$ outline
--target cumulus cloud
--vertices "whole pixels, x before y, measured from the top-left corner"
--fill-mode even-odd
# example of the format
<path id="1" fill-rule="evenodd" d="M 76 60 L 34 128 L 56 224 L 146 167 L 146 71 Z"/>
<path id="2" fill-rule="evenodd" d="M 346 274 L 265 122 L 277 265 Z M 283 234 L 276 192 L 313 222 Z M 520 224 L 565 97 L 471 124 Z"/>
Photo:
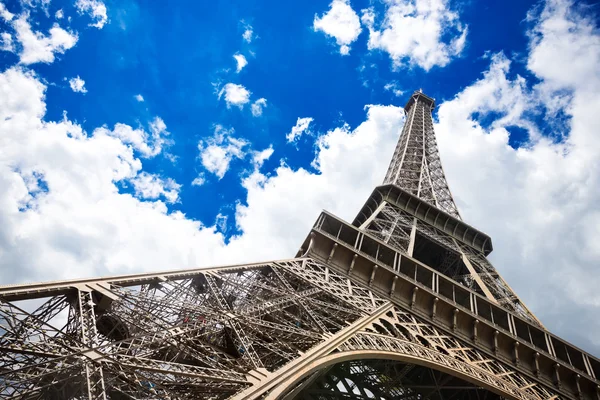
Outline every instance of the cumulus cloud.
<path id="1" fill-rule="evenodd" d="M 528 68 L 544 81 L 536 87 L 544 96 L 543 100 L 547 103 L 552 102 L 552 98 L 559 94 L 559 89 L 581 90 L 586 89 L 586 93 L 596 91 L 600 82 L 600 73 L 597 66 L 600 61 L 600 37 L 596 20 L 578 13 L 574 2 L 563 0 L 548 0 L 546 6 L 538 15 L 534 12 L 527 15 L 530 22 L 537 22 L 528 33 L 531 39 L 530 52 L 527 62 Z M 570 73 L 564 73 L 567 66 Z"/>
<path id="2" fill-rule="evenodd" d="M 264 258 L 286 257 L 298 250 L 300 242 L 307 234 L 322 208 L 332 212 L 347 220 L 352 219 L 374 187 L 382 181 L 387 165 L 387 158 L 391 156 L 398 137 L 398 130 L 404 118 L 402 108 L 389 106 L 366 106 L 366 120 L 353 130 L 347 124 L 334 129 L 321 136 L 316 144 L 315 158 L 312 163 L 317 172 L 312 173 L 302 168 L 294 169 L 282 163 L 273 173 L 266 174 L 256 171 L 242 181 L 248 192 L 246 202 L 236 207 L 236 223 L 244 232 L 243 236 L 233 238 L 229 244 L 230 248 L 250 252 L 248 246 L 256 240 L 268 240 L 272 243 L 277 243 L 278 249 L 267 250 L 263 248 L 252 250 Z"/>
<path id="3" fill-rule="evenodd" d="M 62 19 L 64 17 L 64 13 L 62 9 L 60 9 L 56 11 L 55 16 L 56 19 Z"/>
<path id="4" fill-rule="evenodd" d="M 234 105 L 242 109 L 244 104 L 246 104 L 251 100 L 249 100 L 251 92 L 247 90 L 244 86 L 237 84 L 232 83 L 228 83 L 218 92 L 218 98 L 223 97 L 226 103 L 228 108 Z"/>
<path id="5" fill-rule="evenodd" d="M 253 151 L 252 161 L 255 167 L 256 168 L 260 168 L 264 163 L 267 160 L 271 157 L 274 151 L 273 147 L 271 146 L 261 151 Z"/>
<path id="6" fill-rule="evenodd" d="M 116 123 L 112 131 L 105 127 L 97 128 L 94 133 L 102 134 L 108 136 L 117 138 L 123 143 L 131 146 L 131 148 L 139 152 L 141 156 L 146 158 L 153 157 L 160 153 L 166 145 L 170 143 L 168 139 L 169 133 L 166 129 L 166 124 L 159 116 L 149 123 L 150 133 L 141 128 L 135 129 L 128 125 L 120 123 Z"/>
<path id="7" fill-rule="evenodd" d="M 266 160 L 273 154 L 273 150 L 272 145 L 261 151 L 252 150 L 250 141 L 234 136 L 235 132 L 233 128 L 227 129 L 221 125 L 216 124 L 214 131 L 212 136 L 199 142 L 198 147 L 200 153 L 199 157 L 202 165 L 207 171 L 215 175 L 220 181 L 229 170 L 233 159 L 241 160 L 249 157 L 255 170 L 259 169 Z M 204 173 L 201 173 L 191 184 L 199 186 L 206 182 Z"/>
<path id="8" fill-rule="evenodd" d="M 31 64 L 40 62 L 47 63 L 52 63 L 55 58 L 55 53 L 61 54 L 75 45 L 78 39 L 77 35 L 63 29 L 56 23 L 49 31 L 49 35 L 47 36 L 40 32 L 33 32 L 27 18 L 27 14 L 23 14 L 18 19 L 14 21 L 13 26 L 16 32 L 16 36 L 18 41 L 22 47 L 20 54 L 20 62 L 23 64 Z"/>
<path id="9" fill-rule="evenodd" d="M 240 159 L 245 157 L 246 154 L 244 148 L 249 145 L 249 142 L 243 139 L 233 137 L 234 129 L 227 129 L 220 125 L 216 125 L 213 136 L 206 140 L 200 141 L 198 147 L 200 151 L 200 157 L 202 165 L 210 172 L 214 174 L 221 180 L 228 170 L 232 159 L 236 158 Z"/>
<path id="10" fill-rule="evenodd" d="M 232 57 L 235 59 L 236 63 L 236 72 L 239 73 L 248 63 L 244 55 L 237 53 Z"/>
<path id="11" fill-rule="evenodd" d="M 129 137 L 99 128 L 88 134 L 77 125 L 65 119 L 57 122 L 44 121 L 46 106 L 44 101 L 45 87 L 34 73 L 13 66 L 0 74 L 0 147 L 4 150 L 0 164 L 0 202 L 2 206 L 0 212 L 0 266 L 2 281 L 44 280 L 68 276 L 80 276 L 131 271 L 132 263 L 152 261 L 146 255 L 152 249 L 156 234 L 164 223 L 173 227 L 167 228 L 173 235 L 179 231 L 175 226 L 186 220 L 181 213 L 170 213 L 161 199 L 147 201 L 119 191 L 118 184 L 125 183 L 135 185 L 141 196 L 155 197 L 157 181 L 142 174 L 142 164 Z M 218 245 L 222 241 L 214 235 L 214 230 L 192 221 L 183 222 L 193 241 L 202 241 L 204 235 Z M 153 268 L 165 265 L 194 262 L 185 258 L 168 261 L 159 250 Z M 175 186 L 163 180 L 161 196 L 174 201 Z M 159 131 L 164 128 L 155 120 L 153 131 Z"/>
<path id="12" fill-rule="evenodd" d="M 368 47 L 372 50 L 381 50 L 388 53 L 396 69 L 404 64 L 417 65 L 426 70 L 430 69 L 435 66 L 443 67 L 449 63 L 451 59 L 461 53 L 466 43 L 467 27 L 460 21 L 458 13 L 450 9 L 448 0 L 429 0 L 425 1 L 409 0 L 385 0 L 386 8 L 383 20 L 380 25 L 376 23 L 376 14 L 373 8 L 363 10 L 362 21 L 369 31 Z"/>
<path id="13" fill-rule="evenodd" d="M 140 102 L 144 102 L 145 101 L 144 97 L 140 94 L 138 94 L 133 97 L 137 100 L 136 101 Z"/>
<path id="14" fill-rule="evenodd" d="M 3 3 L 0 3 L 0 18 L 7 22 L 12 20 L 14 16 L 14 14 L 8 11 Z"/>
<path id="15" fill-rule="evenodd" d="M 107 9 L 105 5 L 102 1 L 98 0 L 77 0 L 75 4 L 79 14 L 88 14 L 95 22 L 89 25 L 97 28 L 102 29 L 104 25 L 108 22 Z"/>
<path id="16" fill-rule="evenodd" d="M 70 88 L 75 92 L 83 93 L 87 93 L 87 89 L 85 87 L 85 81 L 78 76 L 77 77 L 71 78 L 69 81 Z"/>
<path id="17" fill-rule="evenodd" d="M 242 37 L 247 43 L 251 43 L 254 38 L 255 38 L 254 33 L 252 26 L 248 24 L 244 24 L 244 31 L 242 35 Z"/>
<path id="18" fill-rule="evenodd" d="M 192 182 L 192 186 L 202 186 L 206 181 L 206 179 L 204 173 L 200 173 Z"/>
<path id="19" fill-rule="evenodd" d="M 134 188 L 136 195 L 143 199 L 157 199 L 162 197 L 169 203 L 177 202 L 179 198 L 179 192 L 181 185 L 177 184 L 172 178 L 163 179 L 154 174 L 150 174 L 144 171 L 143 171 L 130 180 L 130 181 Z"/>
<path id="20" fill-rule="evenodd" d="M 395 95 L 397 97 L 403 95 L 406 91 L 402 90 L 398 81 L 393 81 L 384 85 L 384 90 L 389 91 Z"/>
<path id="21" fill-rule="evenodd" d="M 7 32 L 3 32 L 1 33 L 0 34 L 0 50 L 4 51 L 13 52 L 15 51 L 15 49 L 11 34 Z"/>
<path id="22" fill-rule="evenodd" d="M 301 135 L 309 131 L 309 125 L 314 119 L 310 117 L 306 117 L 304 118 L 298 118 L 296 124 L 286 136 L 287 143 L 293 142 L 299 139 Z"/>
<path id="23" fill-rule="evenodd" d="M 316 31 L 322 31 L 327 35 L 336 39 L 336 43 L 340 46 L 340 53 L 343 55 L 348 55 L 350 51 L 350 46 L 358 37 L 361 32 L 360 20 L 357 14 L 351 7 L 349 0 L 333 0 L 328 11 L 320 17 L 316 15 L 313 22 L 313 29 Z"/>
<path id="24" fill-rule="evenodd" d="M 262 115 L 264 107 L 265 109 L 267 105 L 267 101 L 265 98 L 261 98 L 257 100 L 251 105 L 252 116 L 253 115 L 254 117 L 258 117 Z"/>

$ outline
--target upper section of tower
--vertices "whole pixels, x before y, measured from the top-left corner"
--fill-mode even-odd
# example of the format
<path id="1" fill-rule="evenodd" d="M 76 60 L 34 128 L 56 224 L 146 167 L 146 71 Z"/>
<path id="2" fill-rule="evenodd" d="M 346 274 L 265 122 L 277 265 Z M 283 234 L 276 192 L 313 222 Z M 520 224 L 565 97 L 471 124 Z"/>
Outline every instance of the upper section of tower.
<path id="1" fill-rule="evenodd" d="M 422 102 L 428 105 L 431 110 L 435 107 L 435 100 L 432 98 L 424 94 L 421 89 L 413 92 L 413 93 L 407 102 L 404 108 L 405 112 L 408 113 L 413 105 L 417 102 Z"/>
<path id="2" fill-rule="evenodd" d="M 433 205 L 443 211 L 459 219 L 460 215 L 448 186 L 442 166 L 433 127 L 432 111 L 435 106 L 434 99 L 424 94 L 419 90 L 413 93 L 405 106 L 406 118 L 404 126 L 383 183 L 396 185 L 414 195 Z"/>

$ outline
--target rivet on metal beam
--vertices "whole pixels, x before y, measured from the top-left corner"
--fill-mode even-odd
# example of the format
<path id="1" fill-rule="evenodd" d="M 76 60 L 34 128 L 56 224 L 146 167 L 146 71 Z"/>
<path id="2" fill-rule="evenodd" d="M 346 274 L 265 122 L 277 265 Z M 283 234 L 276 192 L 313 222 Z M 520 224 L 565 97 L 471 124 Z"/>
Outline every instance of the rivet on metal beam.
<path id="1" fill-rule="evenodd" d="M 432 312 L 432 313 L 431 317 L 434 322 L 436 320 L 437 304 L 439 300 L 437 297 L 433 299 Z"/>
<path id="2" fill-rule="evenodd" d="M 457 327 L 457 321 L 459 310 L 460 309 L 455 308 L 453 312 L 452 330 L 455 331 L 456 331 Z"/>
<path id="3" fill-rule="evenodd" d="M 358 254 L 354 254 L 354 255 L 351 262 L 347 272 L 348 275 L 350 275 L 355 265 L 356 260 L 358 256 Z"/>
<path id="4" fill-rule="evenodd" d="M 373 282 L 376 272 L 378 268 L 378 265 L 374 263 L 371 275 L 369 281 L 368 285 L 371 286 Z"/>
<path id="5" fill-rule="evenodd" d="M 398 276 L 394 276 L 392 284 L 389 295 L 392 296 L 394 294 L 396 286 L 398 280 Z"/>
<path id="6" fill-rule="evenodd" d="M 412 293 L 411 303 L 410 305 L 411 309 L 413 309 L 416 303 L 416 299 L 417 293 L 419 289 L 418 287 L 414 287 Z"/>
<path id="7" fill-rule="evenodd" d="M 339 243 L 334 243 L 327 260 L 327 264 L 328 263 L 330 262 L 332 258 L 335 253 L 336 248 L 337 250 L 338 244 Z"/>
<path id="8" fill-rule="evenodd" d="M 493 334 L 493 350 L 495 355 L 497 356 L 498 354 L 498 341 L 499 331 L 497 330 L 495 330 Z"/>

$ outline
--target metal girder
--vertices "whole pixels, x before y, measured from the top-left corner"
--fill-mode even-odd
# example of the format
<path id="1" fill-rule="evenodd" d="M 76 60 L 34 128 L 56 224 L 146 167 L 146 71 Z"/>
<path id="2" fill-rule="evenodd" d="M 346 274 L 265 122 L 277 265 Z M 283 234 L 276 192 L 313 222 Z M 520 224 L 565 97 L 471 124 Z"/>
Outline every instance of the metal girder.
<path id="1" fill-rule="evenodd" d="M 364 231 L 404 253 L 415 258 L 415 246 L 424 245 L 429 241 L 437 244 L 441 249 L 445 249 L 443 257 L 427 264 L 449 277 L 456 280 L 468 273 L 475 284 L 474 286 L 463 280 L 462 282 L 475 289 L 494 302 L 540 326 L 541 323 L 500 276 L 496 270 L 483 253 L 459 242 L 455 238 L 423 221 L 419 221 L 411 215 L 392 204 L 384 201 L 384 206 L 377 209 L 361 227 Z"/>
<path id="2" fill-rule="evenodd" d="M 158 275 L 142 286 L 121 287 L 111 279 L 66 283 L 62 287 L 54 286 L 53 290 L 57 295 L 46 298 L 41 306 L 27 310 L 28 304 L 21 298 L 14 300 L 13 293 L 23 291 L 19 286 L 0 290 L 0 336 L 2 353 L 0 357 L 0 398 L 53 398 L 115 398 L 121 394 L 134 398 L 147 398 L 154 393 L 167 394 L 173 398 L 226 398 L 250 385 L 268 369 L 273 371 L 297 357 L 362 314 L 356 307 L 341 304 L 331 293 L 307 282 L 307 272 L 296 275 L 289 264 L 266 263 L 242 268 L 225 268 L 191 274 L 178 274 L 173 280 Z M 301 271 L 304 260 L 293 260 L 294 268 Z"/>
<path id="3" fill-rule="evenodd" d="M 64 328 L 54 327 L 57 317 L 41 324 L 48 334 L 28 336 L 21 340 L 22 347 L 1 359 L 5 368 L 0 370 L 0 398 L 58 397 L 65 398 L 97 397 L 111 399 L 125 393 L 133 398 L 146 398 L 156 393 L 173 398 L 276 398 L 293 389 L 297 375 L 311 368 L 318 370 L 335 364 L 337 360 L 395 357 L 413 367 L 395 375 L 400 377 L 427 368 L 458 376 L 466 382 L 484 387 L 489 391 L 514 398 L 542 400 L 554 395 L 547 385 L 516 372 L 511 365 L 484 352 L 461 339 L 450 336 L 413 314 L 387 302 L 368 288 L 337 273 L 326 265 L 309 258 L 283 261 L 244 270 L 212 270 L 208 273 L 199 272 L 184 279 L 166 280 L 152 286 L 123 288 L 104 280 L 102 290 L 82 290 L 72 285 L 68 297 L 72 317 L 63 320 Z M 262 365 L 257 367 L 247 362 L 236 346 L 238 334 L 231 326 L 232 320 L 244 335 L 245 343 L 251 345 Z M 362 397 L 376 389 L 389 395 L 400 392 L 388 384 L 386 388 L 375 385 L 364 373 L 359 384 Z M 16 320 L 26 320 L 30 314 L 23 310 L 9 323 L 14 326 Z M 19 310 L 18 306 L 2 299 L 5 309 Z M 438 390 L 459 390 L 455 381 Z M 4 341 L 8 349 L 15 339 L 6 334 Z M 315 323 L 315 318 L 323 322 L 322 327 Z M 233 285 L 244 286 L 235 291 Z"/>

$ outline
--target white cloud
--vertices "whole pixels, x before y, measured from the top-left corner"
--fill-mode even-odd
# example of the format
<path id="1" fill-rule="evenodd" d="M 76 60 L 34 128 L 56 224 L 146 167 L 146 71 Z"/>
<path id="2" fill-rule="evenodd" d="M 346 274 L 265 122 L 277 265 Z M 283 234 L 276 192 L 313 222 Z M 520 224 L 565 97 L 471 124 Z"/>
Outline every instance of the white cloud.
<path id="1" fill-rule="evenodd" d="M 215 226 L 218 227 L 221 232 L 225 232 L 227 229 L 227 224 L 228 218 L 225 214 L 218 213 L 215 219 Z"/>
<path id="2" fill-rule="evenodd" d="M 64 13 L 62 9 L 58 9 L 60 10 L 56 11 L 55 16 L 56 19 L 62 19 L 64 17 Z"/>
<path id="3" fill-rule="evenodd" d="M 348 55 L 350 50 L 350 46 L 358 37 L 361 32 L 360 20 L 358 16 L 351 6 L 349 0 L 333 0 L 331 4 L 328 12 L 321 17 L 315 16 L 313 23 L 313 29 L 316 31 L 322 31 L 327 35 L 335 38 L 337 43 L 340 47 L 340 53 L 343 55 Z"/>
<path id="4" fill-rule="evenodd" d="M 140 94 L 138 94 L 133 97 L 137 100 L 136 101 L 140 102 L 144 102 L 145 101 L 143 96 Z"/>
<path id="5" fill-rule="evenodd" d="M 310 117 L 306 117 L 304 118 L 298 118 L 296 124 L 286 136 L 287 143 L 298 140 L 303 133 L 308 132 L 310 123 L 314 120 Z"/>
<path id="6" fill-rule="evenodd" d="M 254 117 L 258 117 L 262 115 L 264 107 L 265 109 L 267 105 L 267 101 L 265 98 L 261 98 L 257 100 L 251 105 L 252 116 L 253 115 Z"/>
<path id="7" fill-rule="evenodd" d="M 239 73 L 248 63 L 244 55 L 237 53 L 232 57 L 236 60 L 236 72 Z"/>
<path id="8" fill-rule="evenodd" d="M 136 195 L 143 199 L 157 199 L 161 197 L 164 197 L 168 203 L 173 203 L 179 201 L 179 192 L 181 185 L 177 184 L 172 178 L 163 179 L 153 174 L 152 174 L 143 171 L 130 180 L 134 187 Z"/>
<path id="9" fill-rule="evenodd" d="M 141 182 L 142 162 L 135 155 L 133 147 L 105 129 L 99 129 L 87 134 L 77 125 L 65 119 L 58 122 L 44 122 L 45 111 L 44 94 L 46 88 L 33 73 L 17 68 L 10 68 L 0 74 L 0 143 L 3 153 L 0 163 L 0 218 L 0 267 L 2 283 L 131 272 L 140 268 L 157 269 L 167 266 L 178 267 L 217 262 L 216 258 L 206 254 L 206 249 L 224 247 L 223 238 L 214 228 L 186 218 L 181 212 L 170 212 L 162 200 L 144 200 L 119 191 L 118 183 Z M 167 186 L 161 196 L 171 196 L 174 189 Z M 155 131 L 162 129 L 161 123 L 154 121 Z"/>
<path id="10" fill-rule="evenodd" d="M 218 145 L 209 145 L 201 149 L 201 157 L 202 165 L 210 172 L 216 175 L 221 180 L 229 168 L 229 165 L 233 156 L 230 152 L 229 154 L 227 147 L 222 147 Z"/>
<path id="11" fill-rule="evenodd" d="M 29 7 L 29 8 L 34 9 L 38 7 L 42 9 L 46 15 L 46 16 L 50 15 L 48 13 L 48 8 L 51 1 L 52 0 L 20 0 L 19 2 L 22 6 Z"/>
<path id="12" fill-rule="evenodd" d="M 14 16 L 14 14 L 8 11 L 3 3 L 0 3 L 0 16 L 3 20 L 7 22 L 12 20 Z"/>
<path id="13" fill-rule="evenodd" d="M 235 132 L 233 128 L 227 129 L 220 125 L 216 125 L 212 136 L 199 142 L 198 147 L 200 153 L 199 157 L 203 167 L 209 172 L 214 174 L 220 181 L 230 168 L 231 163 L 234 159 L 243 160 L 249 155 L 255 170 L 260 168 L 265 161 L 273 154 L 273 150 L 272 146 L 261 151 L 256 151 L 251 149 L 251 143 L 245 139 L 233 137 Z M 206 182 L 205 176 L 202 172 L 191 184 L 200 186 Z M 242 169 L 242 174 L 246 172 Z"/>
<path id="14" fill-rule="evenodd" d="M 191 182 L 192 186 L 199 186 L 203 185 L 206 181 L 205 175 L 202 173 L 201 173 Z"/>
<path id="15" fill-rule="evenodd" d="M 20 55 L 20 62 L 23 64 L 31 64 L 39 62 L 52 63 L 55 58 L 55 53 L 61 54 L 75 45 L 78 39 L 76 34 L 66 31 L 56 24 L 49 30 L 49 36 L 45 36 L 42 32 L 33 32 L 27 18 L 27 14 L 23 14 L 13 23 L 16 33 L 17 39 L 20 43 L 22 47 Z"/>
<path id="16" fill-rule="evenodd" d="M 540 22 L 530 31 L 531 45 L 530 53 L 527 64 L 528 68 L 545 81 L 538 87 L 545 95 L 544 100 L 550 103 L 551 97 L 559 93 L 554 93 L 549 97 L 550 91 L 557 91 L 561 88 L 592 91 L 599 90 L 600 76 L 597 66 L 600 61 L 600 37 L 596 20 L 575 13 L 573 3 L 566 0 L 548 0 L 547 4 L 539 16 L 530 14 L 529 18 Z M 566 69 L 571 72 L 565 74 Z M 556 55 L 562 54 L 563 58 Z"/>
<path id="17" fill-rule="evenodd" d="M 214 174 L 221 180 L 228 170 L 231 162 L 233 158 L 243 159 L 246 155 L 244 148 L 249 145 L 249 142 L 232 136 L 235 130 L 231 129 L 226 129 L 220 125 L 216 125 L 213 136 L 206 140 L 201 141 L 198 145 L 200 152 L 200 157 L 202 165 L 210 172 Z"/>
<path id="18" fill-rule="evenodd" d="M 383 21 L 379 26 L 375 23 L 376 17 L 373 8 L 363 10 L 362 23 L 369 28 L 369 37 L 368 46 L 370 50 L 377 49 L 387 52 L 392 60 L 394 68 L 402 66 L 407 62 L 411 65 L 417 65 L 426 70 L 430 69 L 435 66 L 443 67 L 449 63 L 451 59 L 461 53 L 466 43 L 467 27 L 460 22 L 458 13 L 450 9 L 448 0 L 386 0 L 386 9 Z"/>
<path id="19" fill-rule="evenodd" d="M 228 108 L 234 105 L 240 108 L 243 108 L 243 105 L 249 102 L 251 92 L 247 90 L 244 86 L 238 84 L 230 83 L 226 83 L 223 88 L 219 91 L 218 96 L 219 100 L 223 95 Z"/>
<path id="20" fill-rule="evenodd" d="M 4 32 L 0 33 L 0 50 L 4 51 L 13 52 L 15 51 L 15 47 L 12 38 L 11 34 L 7 32 Z"/>
<path id="21" fill-rule="evenodd" d="M 75 92 L 83 93 L 87 93 L 87 89 L 85 87 L 85 81 L 78 76 L 77 77 L 71 78 L 69 81 L 70 88 Z"/>
<path id="22" fill-rule="evenodd" d="M 253 154 L 252 161 L 256 168 L 260 168 L 264 163 L 267 160 L 271 157 L 274 151 L 273 147 L 271 146 L 261 151 L 254 151 Z"/>
<path id="23" fill-rule="evenodd" d="M 298 250 L 300 241 L 305 238 L 322 208 L 332 212 L 347 220 L 352 219 L 374 187 L 382 181 L 387 165 L 386 158 L 390 157 L 398 138 L 399 128 L 404 117 L 401 107 L 369 106 L 367 110 L 367 119 L 353 130 L 347 125 L 334 129 L 321 136 L 316 145 L 316 156 L 313 164 L 318 173 L 312 173 L 302 168 L 295 170 L 283 164 L 268 175 L 255 171 L 242 182 L 248 193 L 245 205 L 238 205 L 236 213 L 236 223 L 244 232 L 243 236 L 232 238 L 228 249 L 255 254 L 265 259 L 286 257 Z M 252 248 L 246 247 L 264 240 L 277 245 L 279 249 Z"/>
<path id="24" fill-rule="evenodd" d="M 398 81 L 393 81 L 384 85 L 384 90 L 389 91 L 390 91 L 397 97 L 402 95 L 406 92 L 400 88 L 400 85 Z"/>
<path id="25" fill-rule="evenodd" d="M 132 149 L 138 151 L 142 157 L 153 157 L 160 153 L 169 142 L 165 137 L 169 135 L 164 122 L 160 117 L 156 117 L 149 125 L 150 133 L 141 128 L 134 129 L 130 126 L 122 123 L 117 123 L 112 131 L 105 127 L 97 128 L 94 133 L 102 134 L 108 136 L 117 138 L 123 143 L 131 146 Z"/>
<path id="26" fill-rule="evenodd" d="M 255 38 L 252 26 L 248 24 L 245 24 L 245 29 L 242 35 L 242 37 L 247 43 L 251 43 L 254 38 Z"/>
<path id="27" fill-rule="evenodd" d="M 105 5 L 102 1 L 98 0 L 77 0 L 75 5 L 80 15 L 86 13 L 96 22 L 88 25 L 101 29 L 108 22 L 107 9 Z"/>

